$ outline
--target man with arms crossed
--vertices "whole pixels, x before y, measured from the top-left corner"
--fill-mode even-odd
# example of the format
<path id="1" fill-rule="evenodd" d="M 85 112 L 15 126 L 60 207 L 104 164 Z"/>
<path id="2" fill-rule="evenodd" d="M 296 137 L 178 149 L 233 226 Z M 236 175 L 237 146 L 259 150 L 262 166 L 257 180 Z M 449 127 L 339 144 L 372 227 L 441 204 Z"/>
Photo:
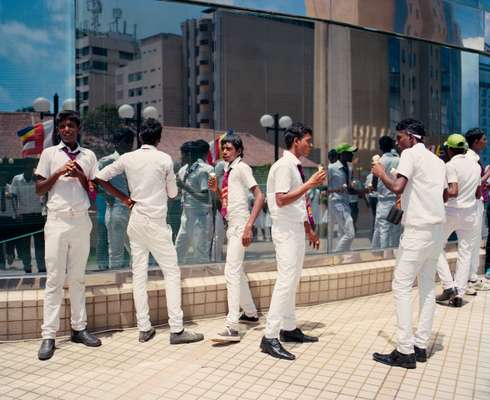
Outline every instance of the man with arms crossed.
<path id="1" fill-rule="evenodd" d="M 63 294 L 63 288 L 66 276 L 68 281 L 71 310 L 71 341 L 93 347 L 101 346 L 101 340 L 86 331 L 87 319 L 85 304 L 85 271 L 90 249 L 90 234 L 92 226 L 88 213 L 90 202 L 88 194 L 89 188 L 89 180 L 94 178 L 97 168 L 97 159 L 92 151 L 78 145 L 77 139 L 80 129 L 80 120 L 77 112 L 64 111 L 57 115 L 57 126 L 61 141 L 58 145 L 47 148 L 42 152 L 35 174 L 36 178 L 36 195 L 42 196 L 48 193 L 47 220 L 44 230 L 45 242 L 45 260 L 47 275 L 44 303 L 42 333 L 43 340 L 38 354 L 39 360 L 47 360 L 54 355 L 56 332 L 59 328 L 59 317 Z"/>
<path id="2" fill-rule="evenodd" d="M 452 232 L 456 231 L 458 239 L 458 256 L 454 281 L 443 250 L 440 254 L 437 265 L 437 271 L 442 283 L 444 290 L 442 294 L 436 297 L 437 302 L 449 301 L 449 304 L 455 307 L 461 307 L 463 303 L 463 297 L 469 276 L 473 246 L 475 242 L 477 220 L 477 194 L 479 194 L 480 178 L 480 168 L 473 158 L 465 156 L 467 143 L 463 135 L 454 134 L 449 136 L 445 143 L 449 160 L 446 165 L 449 199 L 446 204 L 446 221 L 444 225 L 444 232 L 443 239 L 447 241 Z"/>
<path id="3" fill-rule="evenodd" d="M 170 329 L 170 344 L 192 343 L 202 340 L 204 335 L 183 329 L 183 313 L 181 307 L 181 280 L 180 269 L 177 264 L 177 255 L 172 240 L 171 228 L 167 223 L 167 202 L 169 197 L 174 198 L 177 194 L 176 178 L 173 169 L 173 162 L 170 156 L 156 148 L 161 139 L 162 126 L 157 120 L 148 118 L 141 128 L 140 139 L 143 144 L 140 149 L 123 154 L 114 162 L 106 167 L 96 175 L 96 183 L 101 184 L 105 190 L 132 209 L 127 230 L 132 255 L 133 291 L 140 342 L 146 342 L 154 337 L 155 331 L 150 322 L 147 289 L 149 252 L 151 252 L 158 263 L 165 278 L 167 303 Z M 123 173 L 126 175 L 131 199 L 108 182 L 114 177 Z"/>
<path id="4" fill-rule="evenodd" d="M 287 149 L 281 158 L 272 165 L 267 180 L 267 193 L 272 221 L 272 237 L 275 248 L 277 264 L 277 277 L 272 296 L 266 324 L 265 334 L 260 345 L 262 351 L 276 358 L 294 360 L 295 356 L 282 347 L 279 336 L 282 341 L 299 343 L 308 342 L 316 342 L 319 338 L 306 335 L 296 326 L 295 307 L 295 297 L 302 270 L 305 251 L 305 232 L 311 246 L 318 249 L 320 241 L 314 232 L 313 222 L 311 216 L 307 211 L 306 193 L 310 190 L 323 184 L 326 178 L 326 172 L 322 169 L 314 173 L 306 182 L 299 157 L 306 157 L 310 154 L 312 146 L 312 130 L 296 122 L 285 133 L 285 143 Z"/>
<path id="5" fill-rule="evenodd" d="M 226 260 L 224 272 L 227 283 L 228 312 L 225 329 L 211 339 L 218 342 L 240 341 L 241 337 L 238 328 L 239 322 L 248 323 L 258 322 L 257 310 L 253 301 L 246 276 L 243 269 L 243 261 L 246 247 L 251 244 L 253 235 L 252 231 L 253 225 L 264 204 L 264 197 L 253 175 L 252 170 L 242 159 L 244 150 L 242 141 L 239 136 L 232 134 L 224 137 L 221 143 L 225 163 L 224 176 L 220 190 L 216 177 L 209 178 L 209 189 L 218 194 L 221 200 L 220 214 L 228 223 L 227 234 L 228 242 Z M 254 205 L 250 214 L 248 207 L 248 195 L 250 191 L 254 197 Z M 240 305 L 244 311 L 240 317 Z"/>
<path id="6" fill-rule="evenodd" d="M 381 163 L 373 163 L 372 173 L 379 178 L 388 189 L 401 197 L 401 206 L 403 210 L 402 223 L 405 229 L 399 246 L 392 284 L 398 324 L 398 347 L 390 354 L 373 353 L 373 357 L 375 361 L 389 365 L 412 369 L 416 367 L 416 361 L 425 362 L 427 358 L 426 350 L 430 336 L 435 308 L 435 270 L 437 260 L 442 250 L 443 240 L 443 224 L 445 220 L 445 213 L 443 196 L 446 183 L 445 163 L 424 147 L 425 130 L 421 122 L 409 119 L 401 121 L 397 126 L 397 141 L 402 151 L 396 179 L 389 175 Z M 412 329 L 412 287 L 417 277 L 418 281 L 420 308 L 418 329 L 414 337 Z"/>

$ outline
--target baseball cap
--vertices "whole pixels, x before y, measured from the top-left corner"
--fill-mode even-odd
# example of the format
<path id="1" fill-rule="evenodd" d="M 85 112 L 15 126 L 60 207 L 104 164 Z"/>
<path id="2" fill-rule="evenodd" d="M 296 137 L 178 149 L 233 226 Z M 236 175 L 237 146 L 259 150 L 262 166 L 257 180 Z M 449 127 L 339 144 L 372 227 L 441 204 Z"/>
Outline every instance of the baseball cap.
<path id="1" fill-rule="evenodd" d="M 444 146 L 450 148 L 459 149 L 464 148 L 468 148 L 466 140 L 464 136 L 460 134 L 451 134 L 444 143 Z"/>
<path id="2" fill-rule="evenodd" d="M 338 154 L 349 152 L 355 152 L 358 150 L 356 146 L 353 146 L 347 143 L 341 143 L 343 144 L 339 144 L 335 149 Z"/>

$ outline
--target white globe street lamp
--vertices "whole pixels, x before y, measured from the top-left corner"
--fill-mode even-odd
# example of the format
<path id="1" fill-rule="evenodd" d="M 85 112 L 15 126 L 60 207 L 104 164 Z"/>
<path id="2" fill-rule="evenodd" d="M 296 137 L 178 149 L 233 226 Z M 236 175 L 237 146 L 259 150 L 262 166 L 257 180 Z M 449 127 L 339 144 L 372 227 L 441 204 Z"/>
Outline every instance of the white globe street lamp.
<path id="1" fill-rule="evenodd" d="M 148 107 L 145 107 L 142 114 L 143 114 L 143 119 L 153 118 L 154 119 L 158 119 L 159 113 L 157 109 L 155 107 L 151 106 L 146 106 Z"/>
<path id="2" fill-rule="evenodd" d="M 49 100 L 43 97 L 39 97 L 34 100 L 32 104 L 34 109 L 36 112 L 45 113 L 49 113 L 51 105 Z"/>
<path id="3" fill-rule="evenodd" d="M 74 98 L 69 98 L 64 101 L 63 101 L 61 109 L 63 110 L 61 111 L 75 111 L 76 109 L 76 102 Z"/>
<path id="4" fill-rule="evenodd" d="M 131 105 L 125 104 L 123 105 L 121 105 L 118 109 L 118 114 L 120 118 L 125 119 L 131 119 L 133 118 L 135 113 L 134 109 Z"/>
<path id="5" fill-rule="evenodd" d="M 261 126 L 265 128 L 267 132 L 272 130 L 274 133 L 274 140 L 275 160 L 277 161 L 279 157 L 279 132 L 287 129 L 293 124 L 292 119 L 288 116 L 282 116 L 280 119 L 277 113 L 273 115 L 267 114 L 263 115 L 260 119 Z"/>

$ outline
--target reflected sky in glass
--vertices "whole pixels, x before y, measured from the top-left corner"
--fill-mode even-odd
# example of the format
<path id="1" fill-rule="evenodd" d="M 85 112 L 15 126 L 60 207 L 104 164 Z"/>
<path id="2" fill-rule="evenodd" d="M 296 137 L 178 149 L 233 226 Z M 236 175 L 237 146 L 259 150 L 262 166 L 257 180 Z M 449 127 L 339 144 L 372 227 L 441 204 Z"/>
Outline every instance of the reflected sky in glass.
<path id="1" fill-rule="evenodd" d="M 0 111 L 14 111 L 20 108 L 31 106 L 34 99 L 40 96 L 51 98 L 57 92 L 62 100 L 74 96 L 74 62 L 74 51 L 73 47 L 74 35 L 74 8 L 72 2 L 64 0 L 46 0 L 42 1 L 22 0 L 0 0 Z"/>

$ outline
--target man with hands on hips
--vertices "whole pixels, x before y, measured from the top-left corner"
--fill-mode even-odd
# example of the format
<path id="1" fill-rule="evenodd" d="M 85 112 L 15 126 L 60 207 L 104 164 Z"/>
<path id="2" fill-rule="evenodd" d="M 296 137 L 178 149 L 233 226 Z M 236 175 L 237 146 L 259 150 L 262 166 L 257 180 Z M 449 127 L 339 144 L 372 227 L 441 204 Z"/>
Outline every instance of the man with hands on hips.
<path id="1" fill-rule="evenodd" d="M 305 252 L 305 234 L 312 248 L 318 249 L 320 241 L 314 230 L 314 223 L 311 211 L 306 195 L 308 191 L 323 184 L 326 178 L 326 172 L 321 168 L 306 181 L 300 157 L 306 157 L 310 154 L 312 147 L 312 130 L 299 123 L 295 123 L 284 132 L 286 148 L 281 158 L 272 165 L 267 180 L 267 193 L 272 221 L 272 237 L 275 248 L 277 263 L 277 277 L 272 296 L 266 324 L 265 334 L 260 345 L 261 351 L 276 358 L 294 360 L 295 356 L 285 349 L 280 341 L 301 343 L 318 341 L 317 337 L 305 335 L 296 325 L 295 306 L 295 297 L 302 270 Z"/>

